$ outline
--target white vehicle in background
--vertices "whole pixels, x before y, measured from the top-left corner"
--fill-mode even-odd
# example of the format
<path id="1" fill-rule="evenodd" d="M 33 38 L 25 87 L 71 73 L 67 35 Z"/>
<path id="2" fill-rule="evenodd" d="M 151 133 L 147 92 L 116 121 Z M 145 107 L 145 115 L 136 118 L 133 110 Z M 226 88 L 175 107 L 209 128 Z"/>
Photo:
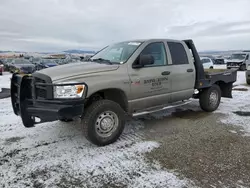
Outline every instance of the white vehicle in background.
<path id="1" fill-rule="evenodd" d="M 236 68 L 242 71 L 248 70 L 247 69 L 250 59 L 249 54 L 249 52 L 240 52 L 238 53 L 233 53 L 230 58 L 231 59 L 227 61 L 227 69 Z"/>
<path id="2" fill-rule="evenodd" d="M 213 60 L 211 58 L 205 57 L 200 57 L 201 61 L 202 65 L 203 63 L 203 68 L 206 69 L 213 69 L 214 65 Z"/>

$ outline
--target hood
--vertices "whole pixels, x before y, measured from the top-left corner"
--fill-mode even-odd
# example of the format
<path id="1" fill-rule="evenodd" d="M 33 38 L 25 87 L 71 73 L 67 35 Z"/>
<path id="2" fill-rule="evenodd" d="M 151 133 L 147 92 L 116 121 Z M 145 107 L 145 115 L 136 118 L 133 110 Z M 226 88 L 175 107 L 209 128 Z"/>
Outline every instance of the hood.
<path id="1" fill-rule="evenodd" d="M 20 68 L 32 67 L 32 68 L 36 67 L 32 64 L 14 64 L 15 67 Z"/>
<path id="2" fill-rule="evenodd" d="M 233 62 L 240 63 L 245 61 L 243 58 L 242 60 L 238 59 L 231 59 L 226 61 L 229 63 Z"/>
<path id="3" fill-rule="evenodd" d="M 45 74 L 51 77 L 52 81 L 56 81 L 61 79 L 68 78 L 73 76 L 84 75 L 94 73 L 110 71 L 117 70 L 119 67 L 119 65 L 115 65 L 103 64 L 92 62 L 80 62 L 78 63 L 73 63 L 62 65 L 52 67 L 48 68 L 38 71 L 40 73 Z"/>
<path id="4" fill-rule="evenodd" d="M 57 64 L 51 63 L 47 64 L 44 64 L 45 67 L 50 67 L 57 66 Z"/>

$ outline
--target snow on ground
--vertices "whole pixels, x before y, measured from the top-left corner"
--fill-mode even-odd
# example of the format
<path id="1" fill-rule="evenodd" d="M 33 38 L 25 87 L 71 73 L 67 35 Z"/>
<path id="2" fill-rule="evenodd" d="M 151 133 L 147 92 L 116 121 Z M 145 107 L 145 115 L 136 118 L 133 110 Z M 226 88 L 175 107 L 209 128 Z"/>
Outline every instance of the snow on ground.
<path id="1" fill-rule="evenodd" d="M 8 73 L 9 72 L 4 72 L 2 77 L 1 75 L 0 78 L 0 93 L 2 90 L 2 88 L 10 88 L 10 83 L 9 79 L 10 79 L 12 74 Z"/>
<path id="2" fill-rule="evenodd" d="M 235 82 L 236 87 L 233 88 L 233 99 L 223 98 L 221 104 L 219 108 L 216 112 L 219 112 L 225 114 L 226 116 L 220 119 L 220 121 L 226 124 L 228 124 L 242 127 L 244 129 L 241 131 L 245 131 L 246 135 L 250 135 L 250 99 L 250 87 L 246 83 L 245 76 L 245 72 L 238 71 L 237 74 L 237 82 Z M 236 113 L 234 112 L 238 112 L 238 114 Z M 239 113 L 241 114 L 243 115 L 239 115 Z"/>
<path id="3" fill-rule="evenodd" d="M 24 128 L 20 118 L 14 115 L 11 106 L 10 98 L 0 100 L 0 187 L 16 187 L 20 188 L 25 187 L 114 187 L 119 186 L 138 187 L 181 187 L 188 186 L 192 181 L 181 179 L 173 172 L 162 169 L 157 162 L 147 162 L 143 155 L 160 146 L 157 142 L 144 140 L 143 133 L 139 130 L 144 126 L 141 120 L 128 122 L 124 133 L 116 143 L 105 147 L 97 147 L 89 143 L 83 136 L 81 130 L 80 122 L 69 123 L 53 122 L 38 125 L 34 128 Z M 5 87 L 9 85 L 10 74 L 6 74 L 1 79 L 1 87 Z"/>
<path id="4" fill-rule="evenodd" d="M 80 122 L 71 123 L 51 122 L 38 125 L 34 128 L 24 128 L 20 118 L 14 115 L 11 106 L 10 98 L 0 100 L 0 187 L 60 187 L 100 187 L 113 187 L 126 185 L 129 187 L 181 187 L 188 186 L 193 183 L 186 179 L 181 179 L 174 172 L 164 169 L 156 162 L 149 162 L 143 157 L 147 152 L 151 152 L 155 148 L 159 147 L 159 143 L 152 141 L 145 141 L 142 129 L 144 125 L 143 121 L 137 120 L 128 121 L 125 131 L 119 140 L 114 144 L 104 147 L 97 147 L 89 143 L 83 136 L 81 130 Z M 246 133 L 250 133 L 250 117 L 236 115 L 233 111 L 250 111 L 250 92 L 233 90 L 233 99 L 227 99 L 223 98 L 220 107 L 215 113 L 221 113 L 226 115 L 219 120 L 226 124 L 230 124 L 242 127 Z M 250 87 L 245 84 L 244 73 L 239 71 L 237 81 L 234 85 L 238 88 L 242 87 L 250 89 Z M 9 88 L 9 82 L 10 74 L 5 74 L 0 80 L 0 87 L 5 87 Z M 164 113 L 159 112 L 157 116 L 165 116 Z M 217 66 L 214 68 L 223 68 L 223 66 Z"/>
<path id="5" fill-rule="evenodd" d="M 242 127 L 245 134 L 250 136 L 250 100 L 247 99 L 250 99 L 250 86 L 246 85 L 245 72 L 243 71 L 238 71 L 237 74 L 237 80 L 234 84 L 233 97 L 232 99 L 224 98 L 222 98 L 221 103 L 219 108 L 215 113 L 219 112 L 220 113 L 227 115 L 219 120 L 219 121 L 224 122 L 223 123 Z M 226 65 L 215 65 L 214 69 L 226 69 Z M 235 113 L 236 112 L 242 113 L 243 115 L 241 116 Z"/>

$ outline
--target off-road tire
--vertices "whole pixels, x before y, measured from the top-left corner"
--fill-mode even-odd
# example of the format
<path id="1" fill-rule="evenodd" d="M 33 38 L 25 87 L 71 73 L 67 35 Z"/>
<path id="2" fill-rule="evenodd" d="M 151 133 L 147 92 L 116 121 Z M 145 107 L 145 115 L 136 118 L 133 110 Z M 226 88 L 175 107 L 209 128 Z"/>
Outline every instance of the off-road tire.
<path id="1" fill-rule="evenodd" d="M 249 86 L 250 84 L 250 80 L 247 79 L 246 81 Z"/>
<path id="2" fill-rule="evenodd" d="M 82 117 L 83 132 L 85 137 L 92 143 L 98 146 L 104 146 L 113 143 L 119 138 L 122 133 L 124 129 L 125 121 L 125 113 L 124 111 L 119 104 L 113 101 L 107 100 L 101 100 L 93 102 L 88 108 L 87 108 Z M 105 112 L 106 111 L 111 111 L 117 115 L 118 119 L 118 125 L 114 132 L 108 137 L 103 137 L 99 136 L 97 132 L 95 127 L 97 118 L 99 117 L 101 113 Z"/>
<path id="3" fill-rule="evenodd" d="M 212 85 L 211 87 L 202 91 L 199 98 L 199 101 L 201 109 L 207 112 L 211 112 L 216 110 L 218 107 L 220 103 L 221 97 L 221 90 L 219 86 L 217 85 Z M 210 95 L 213 91 L 214 92 L 217 94 L 217 101 L 215 105 L 211 105 L 210 102 Z"/>
<path id="4" fill-rule="evenodd" d="M 246 65 L 244 64 L 240 66 L 239 70 L 241 71 L 245 71 L 246 69 Z"/>

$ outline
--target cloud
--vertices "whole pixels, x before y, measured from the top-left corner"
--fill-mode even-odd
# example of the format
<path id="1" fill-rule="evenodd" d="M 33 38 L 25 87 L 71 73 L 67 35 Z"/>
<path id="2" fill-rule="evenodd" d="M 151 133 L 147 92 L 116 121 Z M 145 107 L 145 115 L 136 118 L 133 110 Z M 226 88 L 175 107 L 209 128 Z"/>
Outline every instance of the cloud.
<path id="1" fill-rule="evenodd" d="M 201 50 L 212 49 L 225 49 L 250 48 L 250 44 L 244 41 L 249 41 L 250 35 L 250 14 L 249 10 L 250 4 L 249 0 L 206 0 L 202 1 L 198 0 L 191 0 L 187 1 L 177 0 L 119 0 L 104 0 L 106 1 L 96 0 L 88 1 L 82 0 L 1 0 L 0 13 L 1 11 L 0 22 L 0 50 L 52 51 L 63 50 L 71 48 L 100 48 L 110 43 L 125 40 L 141 38 L 173 38 L 177 39 L 190 38 L 194 39 Z M 211 41 L 215 41 L 212 46 Z M 239 41 L 235 40 L 237 37 Z"/>

